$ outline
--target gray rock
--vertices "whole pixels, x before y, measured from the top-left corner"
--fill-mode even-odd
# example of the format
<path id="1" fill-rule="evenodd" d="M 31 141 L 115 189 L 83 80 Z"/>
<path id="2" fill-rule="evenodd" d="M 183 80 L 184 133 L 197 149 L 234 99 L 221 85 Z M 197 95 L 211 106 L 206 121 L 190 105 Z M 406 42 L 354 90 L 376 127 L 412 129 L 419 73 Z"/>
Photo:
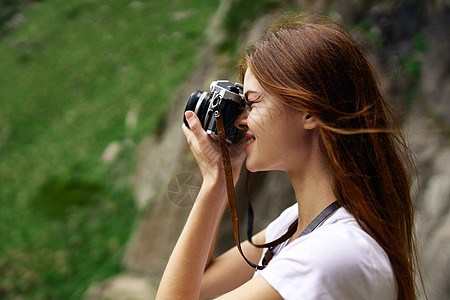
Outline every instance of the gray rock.
<path id="1" fill-rule="evenodd" d="M 130 274 L 123 274 L 105 281 L 98 285 L 94 285 L 88 289 L 84 296 L 83 300 L 143 300 L 154 299 L 156 295 L 156 288 L 150 284 L 149 280 L 144 277 Z"/>

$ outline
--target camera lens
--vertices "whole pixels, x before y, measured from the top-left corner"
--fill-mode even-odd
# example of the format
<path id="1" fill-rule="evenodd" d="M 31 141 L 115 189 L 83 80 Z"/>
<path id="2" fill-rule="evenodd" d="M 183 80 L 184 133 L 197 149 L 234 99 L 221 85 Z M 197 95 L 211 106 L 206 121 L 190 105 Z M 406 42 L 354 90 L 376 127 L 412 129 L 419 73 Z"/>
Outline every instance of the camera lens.
<path id="1" fill-rule="evenodd" d="M 185 112 L 188 111 L 193 111 L 198 117 L 203 127 L 209 104 L 209 102 L 212 96 L 212 94 L 203 91 L 197 90 L 190 95 L 185 108 Z M 185 117 L 183 117 L 184 124 L 189 128 L 189 126 Z"/>

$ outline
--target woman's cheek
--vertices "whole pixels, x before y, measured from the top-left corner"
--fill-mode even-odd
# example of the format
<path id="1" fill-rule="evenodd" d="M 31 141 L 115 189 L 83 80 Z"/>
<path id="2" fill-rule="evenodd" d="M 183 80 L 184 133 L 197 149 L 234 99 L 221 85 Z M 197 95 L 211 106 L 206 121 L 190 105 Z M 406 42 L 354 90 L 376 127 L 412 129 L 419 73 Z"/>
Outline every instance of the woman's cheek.
<path id="1" fill-rule="evenodd" d="M 263 122 L 263 121 L 261 118 L 261 116 L 256 109 L 252 109 L 248 116 L 247 123 L 250 130 L 253 134 L 255 134 L 254 130 L 258 130 L 259 127 L 260 129 Z"/>

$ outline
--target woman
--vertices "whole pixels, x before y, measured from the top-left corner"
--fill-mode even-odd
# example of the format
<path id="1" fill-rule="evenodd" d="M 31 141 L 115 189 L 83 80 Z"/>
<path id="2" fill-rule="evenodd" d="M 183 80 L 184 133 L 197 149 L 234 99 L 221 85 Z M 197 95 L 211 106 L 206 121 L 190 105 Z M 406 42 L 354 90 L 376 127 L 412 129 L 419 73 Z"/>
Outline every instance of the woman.
<path id="1" fill-rule="evenodd" d="M 380 92 L 372 69 L 361 49 L 345 29 L 323 17 L 311 16 L 304 18 L 285 18 L 269 29 L 266 35 L 249 47 L 239 65 L 247 106 L 234 125 L 245 131 L 245 138 L 233 147 L 232 165 L 235 183 L 245 157 L 247 170 L 253 171 L 283 170 L 288 174 L 296 195 L 297 204 L 287 209 L 264 230 L 254 236 L 254 242 L 260 244 L 271 241 L 282 235 L 294 221 L 298 220 L 297 229 L 290 239 L 271 250 L 273 258 L 262 271 L 256 271 L 247 265 L 235 247 L 217 258 L 212 258 L 217 229 L 226 204 L 226 192 L 220 152 L 216 141 L 206 134 L 194 112 L 186 112 L 190 129 L 183 125 L 184 133 L 203 175 L 203 182 L 200 192 L 183 231 L 169 261 L 158 290 L 157 299 L 195 299 L 220 295 L 220 299 L 415 299 L 415 291 L 413 273 L 416 259 L 413 235 L 413 208 L 410 193 L 410 179 L 407 172 L 409 153 L 396 127 L 392 124 L 394 119 L 391 111 Z M 268 250 L 254 247 L 247 241 L 241 244 L 245 254 L 252 261 L 263 263 L 263 256 Z M 340 205 L 307 235 L 299 236 L 317 216 L 336 201 Z"/>

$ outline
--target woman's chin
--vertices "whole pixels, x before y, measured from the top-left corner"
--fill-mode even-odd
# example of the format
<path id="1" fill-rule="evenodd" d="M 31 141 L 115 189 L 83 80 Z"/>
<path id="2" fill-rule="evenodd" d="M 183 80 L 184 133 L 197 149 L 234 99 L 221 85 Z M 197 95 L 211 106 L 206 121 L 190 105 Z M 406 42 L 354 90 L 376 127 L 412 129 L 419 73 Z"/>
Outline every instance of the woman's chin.
<path id="1" fill-rule="evenodd" d="M 247 157 L 246 163 L 246 167 L 248 171 L 252 172 L 256 172 L 258 171 L 248 158 Z"/>
<path id="2" fill-rule="evenodd" d="M 246 166 L 247 170 L 254 173 L 255 172 L 265 171 L 265 170 L 261 164 L 258 165 L 258 164 L 247 157 L 246 162 Z"/>
<path id="3" fill-rule="evenodd" d="M 274 171 L 283 171 L 284 169 L 279 166 L 269 165 L 271 164 L 264 164 L 267 162 L 257 161 L 258 162 L 253 161 L 247 157 L 246 162 L 245 160 L 246 168 L 247 170 L 253 173 L 255 172 Z"/>

